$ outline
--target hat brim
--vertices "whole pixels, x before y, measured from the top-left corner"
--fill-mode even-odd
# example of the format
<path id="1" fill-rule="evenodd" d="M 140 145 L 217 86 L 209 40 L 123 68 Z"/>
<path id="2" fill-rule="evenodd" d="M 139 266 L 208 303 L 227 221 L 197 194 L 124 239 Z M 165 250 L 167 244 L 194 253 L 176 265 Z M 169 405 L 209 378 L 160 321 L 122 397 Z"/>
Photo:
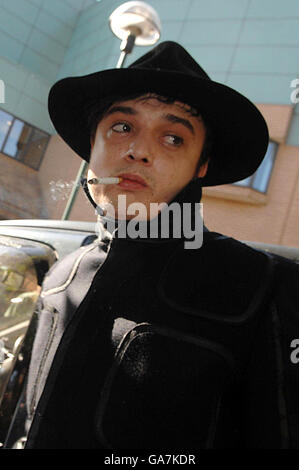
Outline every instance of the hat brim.
<path id="1" fill-rule="evenodd" d="M 254 104 L 241 94 L 226 85 L 203 78 L 182 73 L 154 69 L 130 68 L 110 69 L 83 76 L 65 78 L 54 84 L 50 91 L 48 103 L 50 117 L 57 132 L 70 147 L 81 157 L 88 162 L 90 157 L 90 130 L 87 124 L 87 109 L 93 103 L 114 96 L 124 97 L 137 93 L 154 92 L 164 96 L 169 96 L 197 108 L 207 120 L 213 129 L 213 154 L 208 166 L 208 171 L 202 181 L 202 186 L 211 186 L 232 183 L 246 178 L 254 173 L 261 163 L 266 152 L 269 140 L 268 129 L 263 117 Z"/>

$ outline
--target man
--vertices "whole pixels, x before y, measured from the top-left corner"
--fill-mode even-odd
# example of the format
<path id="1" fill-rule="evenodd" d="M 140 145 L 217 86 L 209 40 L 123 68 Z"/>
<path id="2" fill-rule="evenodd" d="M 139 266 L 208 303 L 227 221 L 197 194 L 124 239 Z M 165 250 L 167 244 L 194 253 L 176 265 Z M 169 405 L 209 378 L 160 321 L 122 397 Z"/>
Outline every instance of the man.
<path id="1" fill-rule="evenodd" d="M 178 449 L 231 448 L 299 448 L 299 367 L 290 360 L 292 339 L 299 337 L 298 316 L 298 265 L 283 258 L 252 249 L 234 239 L 203 229 L 203 244 L 195 249 L 187 249 L 184 228 L 186 208 L 192 221 L 196 222 L 202 186 L 230 183 L 247 177 L 257 169 L 267 149 L 268 139 L 267 125 L 255 106 L 234 90 L 212 81 L 185 49 L 173 42 L 163 42 L 126 69 L 108 70 L 86 76 L 63 79 L 52 88 L 49 99 L 50 115 L 58 133 L 81 157 L 90 162 L 87 177 L 88 196 L 101 215 L 101 238 L 70 255 L 52 268 L 45 279 L 39 305 L 39 323 L 31 360 L 27 397 L 29 430 L 26 448 Z M 148 230 L 157 221 L 158 230 L 155 234 L 120 230 L 131 226 L 134 205 L 145 210 L 139 213 L 138 223 Z M 169 223 L 168 237 L 163 237 L 165 206 L 175 205 L 183 210 Z M 158 203 L 158 208 L 151 218 L 151 203 Z M 124 195 L 126 200 L 121 207 L 118 202 Z M 177 222 L 183 223 L 177 236 Z"/>

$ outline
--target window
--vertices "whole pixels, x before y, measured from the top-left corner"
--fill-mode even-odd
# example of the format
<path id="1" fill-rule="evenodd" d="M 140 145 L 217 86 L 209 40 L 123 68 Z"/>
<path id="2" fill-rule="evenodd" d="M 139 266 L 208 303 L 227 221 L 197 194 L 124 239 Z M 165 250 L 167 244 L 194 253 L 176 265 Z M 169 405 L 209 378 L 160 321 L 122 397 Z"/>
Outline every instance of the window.
<path id="1" fill-rule="evenodd" d="M 235 185 L 249 187 L 263 193 L 266 193 L 270 179 L 275 159 L 277 151 L 278 144 L 274 142 L 270 141 L 268 147 L 266 154 L 262 162 L 255 173 L 251 176 L 243 180 L 234 183 Z"/>
<path id="2" fill-rule="evenodd" d="M 50 135 L 43 131 L 38 129 L 6 112 L 0 109 L 0 152 L 21 162 L 32 168 L 37 170 L 39 167 L 49 141 Z"/>

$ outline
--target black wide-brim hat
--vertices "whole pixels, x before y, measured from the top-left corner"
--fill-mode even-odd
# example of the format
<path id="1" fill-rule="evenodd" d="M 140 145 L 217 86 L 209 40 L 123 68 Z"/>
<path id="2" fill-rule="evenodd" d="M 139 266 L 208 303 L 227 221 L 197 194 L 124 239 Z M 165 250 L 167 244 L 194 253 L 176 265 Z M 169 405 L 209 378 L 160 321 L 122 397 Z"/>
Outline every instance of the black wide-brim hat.
<path id="1" fill-rule="evenodd" d="M 239 181 L 253 174 L 259 166 L 266 152 L 269 139 L 268 130 L 265 120 L 254 104 L 238 92 L 223 84 L 213 81 L 184 48 L 175 42 L 169 41 L 161 43 L 126 68 L 105 70 L 84 76 L 64 78 L 52 86 L 49 95 L 49 113 L 55 129 L 65 142 L 81 157 L 88 162 L 90 157 L 90 128 L 88 116 L 92 105 L 105 101 L 112 97 L 117 100 L 134 94 L 152 92 L 167 97 L 171 97 L 198 109 L 212 130 L 213 136 L 213 149 L 206 175 L 202 180 L 202 186 L 220 185 Z"/>

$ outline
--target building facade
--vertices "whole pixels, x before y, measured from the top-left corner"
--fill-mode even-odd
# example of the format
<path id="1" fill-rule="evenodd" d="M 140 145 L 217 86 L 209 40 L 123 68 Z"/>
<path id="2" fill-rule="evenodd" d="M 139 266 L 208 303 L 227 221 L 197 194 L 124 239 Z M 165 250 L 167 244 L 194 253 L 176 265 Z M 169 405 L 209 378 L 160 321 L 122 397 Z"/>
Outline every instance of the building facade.
<path id="1" fill-rule="evenodd" d="M 162 33 L 160 41 L 173 40 L 182 44 L 215 81 L 221 82 L 241 92 L 257 105 L 267 121 L 271 141 L 264 162 L 253 177 L 237 184 L 204 188 L 203 201 L 204 220 L 208 228 L 239 239 L 299 247 L 299 4 L 297 0 L 195 0 L 148 0 L 159 14 L 162 24 Z M 113 10 L 124 2 L 113 0 L 0 0 L 1 10 L 0 37 L 0 102 L 0 183 L 0 218 L 61 218 L 74 180 L 82 161 L 70 150 L 55 133 L 47 113 L 47 98 L 49 89 L 54 82 L 63 77 L 81 75 L 115 67 L 119 56 L 119 41 L 110 31 L 108 19 Z M 95 221 L 95 213 L 80 188 L 70 216 L 71 220 Z M 126 66 L 150 49 L 136 46 L 127 61 Z"/>

